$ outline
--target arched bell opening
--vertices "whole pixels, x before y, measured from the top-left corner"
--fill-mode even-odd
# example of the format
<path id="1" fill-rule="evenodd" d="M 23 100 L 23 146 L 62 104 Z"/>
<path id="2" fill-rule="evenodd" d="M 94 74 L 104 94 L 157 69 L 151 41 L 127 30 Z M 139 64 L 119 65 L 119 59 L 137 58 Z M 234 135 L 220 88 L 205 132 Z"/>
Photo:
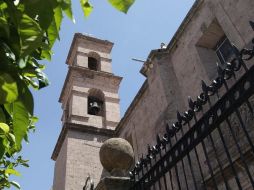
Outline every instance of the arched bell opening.
<path id="1" fill-rule="evenodd" d="M 97 89 L 91 89 L 90 91 L 89 89 L 88 104 L 87 106 L 88 114 L 93 115 L 100 116 L 104 117 L 105 114 L 104 95 L 102 91 Z"/>
<path id="2" fill-rule="evenodd" d="M 93 52 L 90 52 L 88 55 L 88 67 L 90 70 L 99 71 L 100 71 L 100 57 L 97 53 Z"/>
<path id="3" fill-rule="evenodd" d="M 98 69 L 98 63 L 97 59 L 96 59 L 92 57 L 88 57 L 88 68 L 91 70 L 97 71 Z"/>

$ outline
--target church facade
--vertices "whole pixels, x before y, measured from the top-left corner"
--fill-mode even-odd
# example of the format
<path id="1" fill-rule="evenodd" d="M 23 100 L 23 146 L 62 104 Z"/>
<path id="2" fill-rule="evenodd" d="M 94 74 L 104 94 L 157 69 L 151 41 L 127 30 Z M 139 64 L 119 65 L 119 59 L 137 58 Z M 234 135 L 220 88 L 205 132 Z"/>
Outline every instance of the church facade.
<path id="1" fill-rule="evenodd" d="M 175 122 L 177 111 L 185 111 L 188 107 L 187 97 L 197 97 L 201 91 L 200 85 L 202 79 L 205 83 L 209 83 L 217 76 L 217 63 L 223 67 L 233 57 L 232 43 L 240 49 L 250 46 L 253 35 L 253 30 L 248 23 L 254 19 L 254 1 L 250 0 L 196 0 L 196 1 L 167 47 L 151 51 L 140 72 L 147 78 L 121 120 L 120 113 L 118 91 L 122 78 L 112 74 L 110 53 L 113 43 L 77 33 L 74 37 L 66 62 L 69 68 L 59 101 L 62 105 L 63 113 L 62 120 L 63 126 L 51 158 L 55 161 L 55 169 L 53 190 L 74 190 L 83 189 L 88 175 L 97 184 L 102 176 L 106 175 L 100 163 L 98 153 L 100 147 L 105 140 L 114 137 L 120 137 L 129 141 L 134 150 L 136 160 L 140 159 L 147 151 L 147 144 L 156 144 L 157 134 L 164 134 L 166 125 Z M 248 166 L 253 170 L 253 162 Z M 247 183 L 244 189 L 250 188 Z M 204 156 L 200 152 L 200 157 Z"/>

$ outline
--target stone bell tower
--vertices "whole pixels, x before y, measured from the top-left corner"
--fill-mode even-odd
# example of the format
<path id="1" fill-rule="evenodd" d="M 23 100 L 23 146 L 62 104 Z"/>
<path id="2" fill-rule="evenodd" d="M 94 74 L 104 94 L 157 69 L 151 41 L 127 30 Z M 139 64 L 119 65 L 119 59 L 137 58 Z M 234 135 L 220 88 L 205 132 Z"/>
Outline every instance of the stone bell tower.
<path id="1" fill-rule="evenodd" d="M 112 70 L 110 54 L 113 46 L 111 42 L 76 33 L 73 39 L 66 62 L 69 67 L 68 73 L 59 100 L 63 108 L 62 122 L 63 126 L 51 158 L 55 161 L 55 169 L 53 187 L 54 190 L 82 190 L 85 185 L 88 175 L 94 182 L 96 186 L 102 174 L 102 167 L 99 160 L 99 148 L 105 140 L 113 136 L 114 130 L 120 119 L 120 114 L 118 90 L 122 78 L 112 74 Z"/>

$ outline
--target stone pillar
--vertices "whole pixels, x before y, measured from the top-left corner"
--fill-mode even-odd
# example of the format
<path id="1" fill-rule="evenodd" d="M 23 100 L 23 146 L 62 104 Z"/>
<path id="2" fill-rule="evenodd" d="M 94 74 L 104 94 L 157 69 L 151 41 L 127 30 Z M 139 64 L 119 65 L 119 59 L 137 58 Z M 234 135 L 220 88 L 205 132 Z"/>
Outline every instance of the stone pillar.
<path id="1" fill-rule="evenodd" d="M 112 138 L 106 141 L 105 141 L 100 150 L 100 160 L 103 167 L 108 173 L 108 176 L 103 177 L 100 181 L 95 190 L 129 190 L 131 186 L 131 182 L 129 177 L 128 176 L 128 171 L 132 165 L 134 161 L 134 155 L 133 150 L 130 144 L 126 140 L 119 138 Z"/>

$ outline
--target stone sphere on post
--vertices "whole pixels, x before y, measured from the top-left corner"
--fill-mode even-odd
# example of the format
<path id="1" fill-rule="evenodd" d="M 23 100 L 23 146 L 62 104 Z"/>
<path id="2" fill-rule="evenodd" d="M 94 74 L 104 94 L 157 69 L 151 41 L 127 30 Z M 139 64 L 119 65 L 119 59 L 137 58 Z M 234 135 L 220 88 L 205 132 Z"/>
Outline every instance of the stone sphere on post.
<path id="1" fill-rule="evenodd" d="M 124 139 L 120 138 L 112 138 L 107 140 L 106 140 L 101 147 L 99 152 L 100 156 L 100 160 L 103 167 L 112 175 L 116 176 L 123 175 L 129 170 L 132 165 L 134 161 L 134 155 L 132 147 L 129 143 L 129 142 Z"/>

